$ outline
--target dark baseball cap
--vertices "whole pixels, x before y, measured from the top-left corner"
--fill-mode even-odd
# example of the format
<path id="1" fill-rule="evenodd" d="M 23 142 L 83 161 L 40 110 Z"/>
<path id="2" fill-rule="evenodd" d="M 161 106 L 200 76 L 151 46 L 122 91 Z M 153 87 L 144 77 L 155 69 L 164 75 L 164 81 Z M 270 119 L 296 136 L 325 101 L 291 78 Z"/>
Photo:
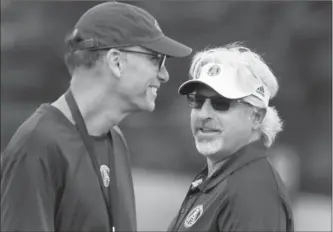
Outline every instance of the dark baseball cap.
<path id="1" fill-rule="evenodd" d="M 83 14 L 75 26 L 75 30 L 85 39 L 80 44 L 79 49 L 83 50 L 88 49 L 97 50 L 102 47 L 106 48 L 111 47 L 115 48 L 119 47 L 134 46 L 140 46 L 159 53 L 172 57 L 184 57 L 190 55 L 192 51 L 191 48 L 172 39 L 164 35 L 156 19 L 146 11 L 136 6 L 112 1 L 113 2 L 105 2 L 91 8 Z"/>

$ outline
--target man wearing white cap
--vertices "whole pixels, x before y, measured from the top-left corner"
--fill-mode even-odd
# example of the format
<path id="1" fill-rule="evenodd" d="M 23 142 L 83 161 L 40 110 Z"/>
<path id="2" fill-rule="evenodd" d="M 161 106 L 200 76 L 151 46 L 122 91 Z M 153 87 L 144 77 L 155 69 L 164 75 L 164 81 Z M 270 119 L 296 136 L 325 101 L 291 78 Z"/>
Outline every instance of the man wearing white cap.
<path id="1" fill-rule="evenodd" d="M 286 191 L 280 178 L 267 159 L 266 151 L 273 143 L 276 136 L 282 129 L 282 123 L 275 108 L 269 105 L 269 101 L 277 94 L 278 86 L 276 78 L 260 56 L 249 49 L 236 44 L 201 51 L 195 55 L 190 70 L 191 80 L 187 81 L 180 86 L 179 93 L 186 96 L 191 109 L 191 127 L 197 149 L 207 160 L 207 165 L 195 178 L 191 185 L 179 212 L 169 227 L 169 231 L 293 231 L 293 217 Z"/>

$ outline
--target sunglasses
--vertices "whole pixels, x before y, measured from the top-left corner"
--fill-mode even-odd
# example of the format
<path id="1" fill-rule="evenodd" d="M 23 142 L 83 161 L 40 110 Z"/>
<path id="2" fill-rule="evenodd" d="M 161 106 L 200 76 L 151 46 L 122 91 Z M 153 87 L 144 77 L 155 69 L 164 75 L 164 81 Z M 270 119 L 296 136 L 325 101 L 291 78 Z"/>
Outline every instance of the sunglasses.
<path id="1" fill-rule="evenodd" d="M 117 49 L 120 51 L 129 53 L 140 54 L 151 56 L 153 59 L 153 60 L 157 62 L 159 70 L 161 70 L 161 69 L 165 64 L 165 63 L 167 56 L 162 54 L 156 53 L 152 53 L 137 51 L 128 50 L 124 49 Z"/>
<path id="2" fill-rule="evenodd" d="M 221 111 L 228 111 L 233 101 L 233 100 L 228 99 L 223 97 L 217 96 L 209 97 L 205 97 L 200 95 L 194 94 L 188 94 L 187 96 L 187 100 L 190 107 L 194 109 L 201 109 L 206 100 L 206 99 L 210 99 L 211 105 L 214 110 Z"/>
<path id="3" fill-rule="evenodd" d="M 114 48 L 118 49 L 118 50 L 123 52 L 139 54 L 151 56 L 154 61 L 158 64 L 158 69 L 161 70 L 161 69 L 165 64 L 165 60 L 166 62 L 167 55 L 162 54 L 158 53 L 153 53 L 137 51 L 136 51 L 124 49 L 121 48 L 125 46 L 101 46 L 99 47 L 93 46 L 93 40 L 86 40 L 88 41 L 84 41 L 84 45 L 82 46 L 87 46 L 89 47 L 74 49 L 75 50 L 87 50 L 91 51 L 104 50 L 108 50 Z"/>

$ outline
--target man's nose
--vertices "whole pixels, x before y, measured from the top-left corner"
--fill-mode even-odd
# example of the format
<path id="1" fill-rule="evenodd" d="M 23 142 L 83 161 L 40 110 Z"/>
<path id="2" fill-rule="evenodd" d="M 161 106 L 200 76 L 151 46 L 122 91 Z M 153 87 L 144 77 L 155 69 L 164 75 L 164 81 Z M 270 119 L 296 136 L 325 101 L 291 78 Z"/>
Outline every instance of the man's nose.
<path id="1" fill-rule="evenodd" d="M 197 116 L 201 119 L 203 119 L 212 118 L 212 114 L 214 110 L 211 105 L 210 100 L 211 99 L 206 99 L 201 108 L 199 109 L 197 109 Z"/>
<path id="2" fill-rule="evenodd" d="M 162 66 L 160 70 L 159 71 L 157 76 L 159 80 L 163 83 L 164 83 L 168 82 L 169 78 L 169 74 L 165 66 Z"/>

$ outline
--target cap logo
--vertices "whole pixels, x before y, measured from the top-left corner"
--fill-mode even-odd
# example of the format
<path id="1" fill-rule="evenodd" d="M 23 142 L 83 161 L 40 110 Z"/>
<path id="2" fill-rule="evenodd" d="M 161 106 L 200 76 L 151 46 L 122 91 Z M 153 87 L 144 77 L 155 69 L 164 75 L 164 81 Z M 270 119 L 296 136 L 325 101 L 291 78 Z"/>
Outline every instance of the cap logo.
<path id="1" fill-rule="evenodd" d="M 208 74 L 210 76 L 217 76 L 221 71 L 221 69 L 219 65 L 214 65 L 212 66 L 208 69 L 207 75 Z"/>
<path id="2" fill-rule="evenodd" d="M 104 186 L 107 187 L 109 186 L 110 182 L 110 171 L 109 167 L 105 165 L 101 165 L 100 170 L 103 181 Z"/>
<path id="3" fill-rule="evenodd" d="M 162 31 L 156 19 L 155 18 L 154 23 L 155 26 L 161 33 Z"/>
<path id="4" fill-rule="evenodd" d="M 263 86 L 260 86 L 260 87 L 256 89 L 256 93 L 263 97 L 265 97 L 265 91 Z"/>
<path id="5" fill-rule="evenodd" d="M 191 210 L 189 214 L 188 214 L 184 223 L 184 227 L 187 228 L 189 228 L 193 226 L 198 220 L 202 215 L 203 213 L 203 205 L 201 204 L 202 205 L 198 205 L 193 209 Z"/>

